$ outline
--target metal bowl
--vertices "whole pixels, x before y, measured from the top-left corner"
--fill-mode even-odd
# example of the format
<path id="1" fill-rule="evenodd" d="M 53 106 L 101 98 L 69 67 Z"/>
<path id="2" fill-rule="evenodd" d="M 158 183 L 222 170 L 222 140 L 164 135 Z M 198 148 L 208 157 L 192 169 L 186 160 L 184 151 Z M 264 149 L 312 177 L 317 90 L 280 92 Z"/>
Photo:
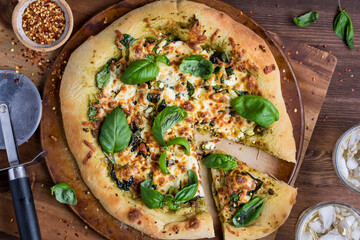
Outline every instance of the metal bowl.
<path id="1" fill-rule="evenodd" d="M 354 126 L 349 129 L 339 138 L 334 147 L 332 156 L 333 162 L 334 167 L 338 176 L 345 185 L 352 190 L 358 193 L 360 193 L 360 188 L 357 188 L 350 183 L 344 177 L 341 173 L 339 166 L 340 148 L 343 143 L 354 131 L 359 130 L 360 130 L 360 124 Z"/>

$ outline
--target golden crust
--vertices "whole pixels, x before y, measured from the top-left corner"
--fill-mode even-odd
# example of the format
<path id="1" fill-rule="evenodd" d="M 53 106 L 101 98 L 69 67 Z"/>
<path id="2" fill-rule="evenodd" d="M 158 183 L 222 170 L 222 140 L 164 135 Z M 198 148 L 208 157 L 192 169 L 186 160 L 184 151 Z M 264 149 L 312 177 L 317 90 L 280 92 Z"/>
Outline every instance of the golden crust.
<path id="1" fill-rule="evenodd" d="M 162 24 L 169 19 L 178 20 L 183 16 L 191 17 L 195 14 L 205 28 L 208 39 L 219 27 L 220 33 L 214 44 L 222 47 L 231 35 L 243 48 L 248 49 L 247 53 L 256 62 L 260 69 L 268 65 L 276 63 L 270 51 L 263 52 L 259 50 L 251 50 L 260 44 L 266 46 L 265 42 L 249 29 L 233 20 L 225 14 L 201 4 L 187 1 L 158 1 L 135 10 L 123 16 L 97 35 L 90 38 L 72 53 L 64 73 L 60 91 L 61 106 L 65 131 L 69 146 L 78 163 L 83 179 L 94 195 L 111 215 L 125 223 L 153 237 L 170 239 L 187 238 L 214 237 L 212 220 L 209 214 L 203 213 L 190 217 L 179 216 L 174 214 L 165 214 L 160 211 L 149 209 L 135 201 L 115 186 L 108 176 L 107 166 L 101 148 L 95 138 L 91 137 L 91 133 L 83 131 L 82 122 L 89 120 L 87 114 L 89 101 L 87 96 L 98 92 L 95 82 L 95 76 L 108 59 L 117 55 L 118 51 L 114 42 L 116 30 L 127 33 L 135 37 L 148 36 L 154 36 L 153 32 L 146 28 L 145 18 L 159 17 L 158 24 Z M 259 83 L 265 97 L 274 96 L 270 99 L 279 110 L 280 120 L 271 126 L 272 134 L 267 136 L 263 140 L 269 147 L 273 154 L 283 159 L 295 162 L 295 144 L 292 135 L 292 128 L 281 94 L 280 80 L 278 66 L 275 71 L 264 76 L 267 80 Z M 96 148 L 94 152 L 85 144 L 84 139 Z"/>

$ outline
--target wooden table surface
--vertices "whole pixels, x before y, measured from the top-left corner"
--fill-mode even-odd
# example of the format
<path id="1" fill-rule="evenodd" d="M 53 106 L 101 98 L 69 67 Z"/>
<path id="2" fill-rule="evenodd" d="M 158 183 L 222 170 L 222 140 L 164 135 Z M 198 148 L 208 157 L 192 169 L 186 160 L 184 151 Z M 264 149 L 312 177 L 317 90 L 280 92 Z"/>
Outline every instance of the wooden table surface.
<path id="1" fill-rule="evenodd" d="M 249 1 L 225 0 L 253 18 L 268 30 L 297 41 L 331 52 L 337 57 L 338 63 L 314 131 L 303 163 L 295 185 L 298 189 L 298 195 L 297 202 L 288 220 L 279 230 L 276 239 L 294 239 L 296 221 L 300 213 L 310 206 L 319 202 L 335 200 L 349 204 L 360 210 L 360 195 L 346 188 L 336 175 L 332 162 L 331 154 L 334 144 L 342 133 L 352 126 L 360 122 L 360 46 L 359 42 L 360 18 L 360 6 L 357 1 L 343 1 L 342 6 L 349 14 L 353 22 L 355 34 L 355 49 L 351 52 L 345 45 L 333 32 L 332 24 L 337 12 L 337 0 L 255 0 Z M 10 20 L 12 4 L 16 0 L 0 0 L 0 69 L 13 69 L 17 66 L 21 66 L 20 72 L 28 76 L 41 90 L 49 70 L 42 67 L 45 63 L 38 64 L 39 59 L 50 59 L 49 66 L 59 51 L 56 51 L 37 57 L 33 66 L 30 60 L 26 64 L 26 59 L 22 55 L 21 49 L 26 49 L 17 40 L 11 28 Z M 89 1 L 83 0 L 67 0 L 73 11 L 75 23 L 74 32 L 93 15 L 116 2 L 116 0 Z M 29 141 L 18 149 L 23 160 L 27 161 L 41 151 L 39 131 Z M 312 10 L 318 11 L 320 16 L 316 23 L 305 28 L 298 27 L 292 23 L 292 18 Z M 0 173 L 0 195 L 8 190 L 7 179 L 7 174 Z M 7 166 L 6 159 L 4 152 L 0 150 L 0 168 Z M 0 239 L 18 239 L 7 234 L 0 231 Z M 12 221 L 8 216 L 0 215 L 0 222 Z M 43 163 L 40 167 L 47 171 Z"/>

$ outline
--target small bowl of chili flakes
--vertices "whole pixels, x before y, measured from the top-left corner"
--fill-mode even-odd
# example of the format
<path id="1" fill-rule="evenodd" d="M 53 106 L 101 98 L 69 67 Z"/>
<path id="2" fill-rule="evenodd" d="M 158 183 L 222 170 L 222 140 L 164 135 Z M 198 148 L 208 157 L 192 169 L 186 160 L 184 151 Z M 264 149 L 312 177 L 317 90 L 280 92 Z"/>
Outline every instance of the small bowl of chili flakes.
<path id="1" fill-rule="evenodd" d="M 12 18 L 12 23 L 13 29 L 18 39 L 27 47 L 34 50 L 44 52 L 55 50 L 64 44 L 70 36 L 73 28 L 73 17 L 71 9 L 65 0 L 20 0 L 14 10 Z"/>

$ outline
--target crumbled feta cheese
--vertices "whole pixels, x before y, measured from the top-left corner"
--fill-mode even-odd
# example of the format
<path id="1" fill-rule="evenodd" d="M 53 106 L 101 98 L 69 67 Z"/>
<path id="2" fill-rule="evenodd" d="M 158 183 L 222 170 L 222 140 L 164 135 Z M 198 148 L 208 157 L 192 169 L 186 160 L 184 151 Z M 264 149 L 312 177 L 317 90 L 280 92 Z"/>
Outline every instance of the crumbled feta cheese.
<path id="1" fill-rule="evenodd" d="M 202 149 L 205 150 L 213 150 L 215 147 L 215 143 L 211 142 L 207 142 L 203 144 L 202 145 Z"/>

